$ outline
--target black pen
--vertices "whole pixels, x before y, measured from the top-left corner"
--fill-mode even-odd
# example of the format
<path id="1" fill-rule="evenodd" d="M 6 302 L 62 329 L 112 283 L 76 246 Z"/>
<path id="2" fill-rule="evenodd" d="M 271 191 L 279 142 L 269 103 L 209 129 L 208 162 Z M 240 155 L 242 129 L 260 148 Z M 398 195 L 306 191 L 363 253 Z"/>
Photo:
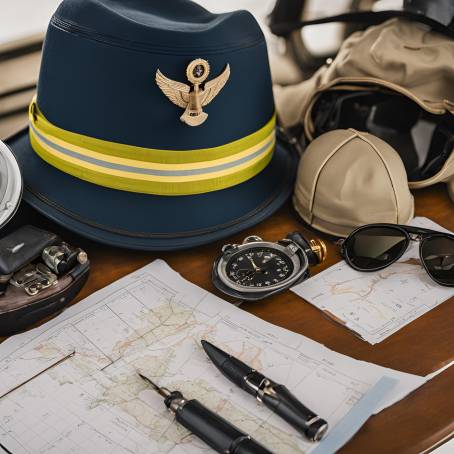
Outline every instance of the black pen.
<path id="1" fill-rule="evenodd" d="M 306 407 L 283 385 L 274 382 L 262 374 L 236 358 L 223 351 L 209 342 L 202 340 L 201 342 L 204 349 L 207 354 L 216 367 L 231 381 L 244 390 L 255 397 L 267 407 L 277 414 L 301 433 L 305 435 L 310 441 L 319 441 L 324 435 L 328 428 L 328 423 Z"/>
<path id="2" fill-rule="evenodd" d="M 178 391 L 170 391 L 166 388 L 158 386 L 145 375 L 138 371 L 139 376 L 146 381 L 164 398 L 164 402 L 166 406 L 175 416 L 176 420 L 192 433 L 201 439 L 208 445 L 216 451 L 225 454 L 273 454 L 267 449 L 223 418 L 213 412 L 204 406 L 198 400 L 188 400 Z"/>

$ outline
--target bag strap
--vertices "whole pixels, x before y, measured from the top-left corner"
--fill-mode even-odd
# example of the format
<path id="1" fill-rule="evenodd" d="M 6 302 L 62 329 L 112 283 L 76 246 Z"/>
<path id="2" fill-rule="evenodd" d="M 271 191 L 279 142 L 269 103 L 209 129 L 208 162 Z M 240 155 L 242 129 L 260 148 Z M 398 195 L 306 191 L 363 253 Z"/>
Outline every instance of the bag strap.
<path id="1" fill-rule="evenodd" d="M 284 37 L 295 31 L 307 26 L 336 22 L 349 23 L 363 23 L 369 25 L 376 25 L 392 18 L 399 17 L 419 22 L 428 25 L 435 31 L 454 39 L 454 24 L 452 21 L 449 25 L 444 25 L 439 22 L 424 15 L 409 11 L 389 10 L 375 12 L 371 11 L 364 11 L 347 13 L 343 13 L 338 15 L 304 21 L 290 22 L 278 22 L 270 24 L 270 28 L 273 34 Z"/>

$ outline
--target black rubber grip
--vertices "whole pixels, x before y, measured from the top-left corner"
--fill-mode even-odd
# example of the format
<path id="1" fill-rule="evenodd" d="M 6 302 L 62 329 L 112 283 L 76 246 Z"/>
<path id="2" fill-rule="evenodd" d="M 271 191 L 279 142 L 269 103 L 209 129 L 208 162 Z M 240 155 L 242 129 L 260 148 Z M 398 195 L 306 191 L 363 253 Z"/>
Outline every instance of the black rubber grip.
<path id="1" fill-rule="evenodd" d="M 209 410 L 196 400 L 190 400 L 181 408 L 176 413 L 176 420 L 192 433 L 198 437 L 216 451 L 220 453 L 243 454 L 270 454 L 271 452 L 247 436 L 247 435 L 220 416 Z"/>
<path id="2" fill-rule="evenodd" d="M 283 385 L 274 386 L 275 395 L 271 395 L 265 394 L 262 398 L 262 402 L 269 408 L 291 425 L 301 433 L 311 440 L 316 440 L 317 435 L 319 432 L 321 427 L 327 426 L 327 422 L 321 418 L 309 425 L 308 422 L 309 422 L 318 416 L 305 406 Z"/>

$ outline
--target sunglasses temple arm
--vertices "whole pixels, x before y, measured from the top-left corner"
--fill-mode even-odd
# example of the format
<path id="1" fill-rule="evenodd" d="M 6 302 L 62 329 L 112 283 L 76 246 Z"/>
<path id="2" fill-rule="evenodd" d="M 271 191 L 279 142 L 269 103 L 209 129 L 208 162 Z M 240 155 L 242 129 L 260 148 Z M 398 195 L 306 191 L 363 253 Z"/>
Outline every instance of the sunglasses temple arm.
<path id="1" fill-rule="evenodd" d="M 404 225 L 398 225 L 398 226 L 407 232 L 413 234 L 436 234 L 445 233 L 443 232 L 437 231 L 430 229 L 417 227 Z M 451 234 L 447 233 L 446 234 L 446 235 L 453 236 Z"/>

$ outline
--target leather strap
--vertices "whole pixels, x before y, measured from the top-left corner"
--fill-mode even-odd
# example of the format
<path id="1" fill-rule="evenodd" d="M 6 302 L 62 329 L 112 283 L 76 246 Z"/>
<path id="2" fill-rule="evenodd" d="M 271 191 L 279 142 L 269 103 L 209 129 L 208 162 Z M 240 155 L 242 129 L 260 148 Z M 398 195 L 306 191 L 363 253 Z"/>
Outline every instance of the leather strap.
<path id="1" fill-rule="evenodd" d="M 423 23 L 430 26 L 432 29 L 449 37 L 454 38 L 454 26 L 453 21 L 446 25 L 439 22 L 424 15 L 408 11 L 390 10 L 384 11 L 367 11 L 347 13 L 316 19 L 304 21 L 288 22 L 275 23 L 270 25 L 271 32 L 278 36 L 286 36 L 295 31 L 307 26 L 334 22 L 351 23 L 362 23 L 370 25 L 376 25 L 392 18 L 398 17 Z"/>
<path id="2" fill-rule="evenodd" d="M 319 262 L 318 258 L 311 248 L 309 243 L 300 232 L 295 231 L 288 234 L 287 239 L 291 240 L 302 248 L 307 255 L 308 261 L 311 266 L 318 264 Z"/>

